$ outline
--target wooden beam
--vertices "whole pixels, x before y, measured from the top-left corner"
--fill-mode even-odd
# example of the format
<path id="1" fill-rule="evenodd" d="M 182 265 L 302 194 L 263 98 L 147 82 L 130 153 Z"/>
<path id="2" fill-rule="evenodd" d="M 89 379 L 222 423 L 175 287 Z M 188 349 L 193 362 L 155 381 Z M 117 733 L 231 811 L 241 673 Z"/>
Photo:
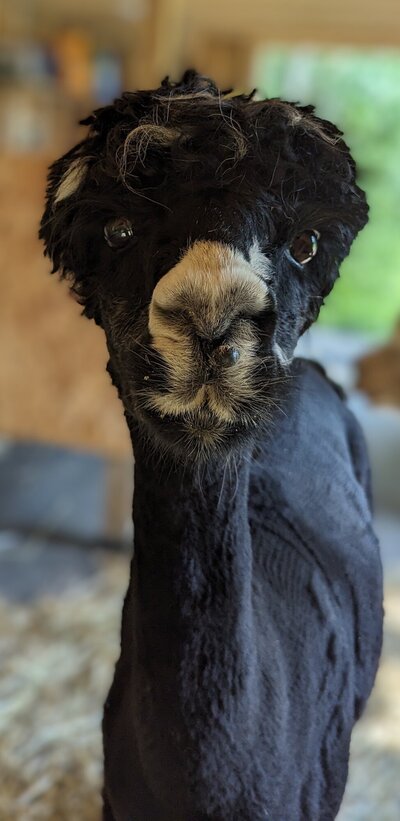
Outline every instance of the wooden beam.
<path id="1" fill-rule="evenodd" d="M 205 34 L 201 37 L 193 33 L 186 49 L 186 62 L 205 75 L 212 77 L 220 88 L 226 88 L 233 87 L 238 90 L 246 86 L 250 80 L 251 68 L 251 60 L 254 50 L 253 43 L 239 38 L 229 38 Z"/>
<path id="2" fill-rule="evenodd" d="M 168 74 L 176 79 L 185 67 L 184 60 L 184 44 L 189 26 L 187 14 L 187 0 L 149 0 L 147 13 L 143 20 L 132 25 L 132 47 L 127 55 L 126 64 L 126 75 L 127 87 L 134 88 L 145 88 L 157 86 L 162 78 Z"/>
<path id="3" fill-rule="evenodd" d="M 257 0 L 248 0 L 245 9 L 242 3 L 234 4 L 227 0 L 202 0 L 202 3 L 194 3 L 191 12 L 191 24 L 194 30 L 206 36 L 224 37 L 228 39 L 240 37 L 266 42 L 327 44 L 369 46 L 391 45 L 399 47 L 400 43 L 400 5 L 398 0 L 381 0 L 367 3 L 363 0 L 337 0 L 333 5 L 322 3 L 318 0 Z"/>

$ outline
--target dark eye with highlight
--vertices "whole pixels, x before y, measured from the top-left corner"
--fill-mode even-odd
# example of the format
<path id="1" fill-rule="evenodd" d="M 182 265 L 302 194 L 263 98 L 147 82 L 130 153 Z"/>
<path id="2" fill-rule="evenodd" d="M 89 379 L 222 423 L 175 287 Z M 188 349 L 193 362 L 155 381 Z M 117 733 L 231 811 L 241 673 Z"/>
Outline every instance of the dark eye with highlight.
<path id="1" fill-rule="evenodd" d="M 321 234 L 316 230 L 306 230 L 297 236 L 292 242 L 287 252 L 288 257 L 296 264 L 302 266 L 308 263 L 316 256 L 318 248 L 318 242 Z"/>
<path id="2" fill-rule="evenodd" d="M 127 246 L 134 236 L 132 224 L 129 219 L 122 217 L 117 218 L 113 218 L 106 223 L 104 227 L 104 238 L 109 246 L 114 249 L 121 249 Z"/>

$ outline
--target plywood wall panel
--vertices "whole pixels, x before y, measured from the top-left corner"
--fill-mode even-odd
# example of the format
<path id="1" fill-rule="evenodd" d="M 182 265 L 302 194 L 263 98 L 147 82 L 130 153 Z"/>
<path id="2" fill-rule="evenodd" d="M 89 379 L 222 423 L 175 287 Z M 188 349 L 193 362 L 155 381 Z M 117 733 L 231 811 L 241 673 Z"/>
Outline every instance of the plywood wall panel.
<path id="1" fill-rule="evenodd" d="M 42 209 L 47 159 L 20 155 L 0 157 L 1 198 L 0 202 L 0 435 L 33 438 L 68 445 L 93 449 L 112 454 L 122 454 L 129 451 L 129 443 L 120 403 L 105 371 L 107 355 L 102 332 L 91 322 L 81 317 L 79 306 L 69 297 L 67 287 L 49 275 L 49 261 L 43 258 L 42 247 L 37 237 L 37 229 Z"/>

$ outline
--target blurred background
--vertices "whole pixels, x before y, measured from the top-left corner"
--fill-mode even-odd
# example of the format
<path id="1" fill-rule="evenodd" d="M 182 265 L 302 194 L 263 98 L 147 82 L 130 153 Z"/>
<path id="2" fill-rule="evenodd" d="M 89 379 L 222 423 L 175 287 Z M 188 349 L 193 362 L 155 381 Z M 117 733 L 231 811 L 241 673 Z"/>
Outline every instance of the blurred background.
<path id="1" fill-rule="evenodd" d="M 36 236 L 43 203 L 47 165 L 81 137 L 77 121 L 93 108 L 110 102 L 124 90 L 156 86 L 167 73 L 175 80 L 186 67 L 194 67 L 229 87 L 316 105 L 318 114 L 340 125 L 357 161 L 371 207 L 370 224 L 358 239 L 318 323 L 301 341 L 299 353 L 318 359 L 348 392 L 350 404 L 364 426 L 372 460 L 377 530 L 381 538 L 386 582 L 386 629 L 384 655 L 373 698 L 353 737 L 350 779 L 339 821 L 397 821 L 400 817 L 400 288 L 400 7 L 397 0 L 338 0 L 333 6 L 312 0 L 201 0 L 56 0 L 2 0 L 0 15 L 0 587 L 0 817 L 2 821 L 38 819 L 93 821 L 99 817 L 98 789 L 101 778 L 100 714 L 118 651 L 120 610 L 128 575 L 132 473 L 130 447 L 120 405 L 105 373 L 106 355 L 102 332 L 81 317 L 79 308 L 50 272 Z"/>

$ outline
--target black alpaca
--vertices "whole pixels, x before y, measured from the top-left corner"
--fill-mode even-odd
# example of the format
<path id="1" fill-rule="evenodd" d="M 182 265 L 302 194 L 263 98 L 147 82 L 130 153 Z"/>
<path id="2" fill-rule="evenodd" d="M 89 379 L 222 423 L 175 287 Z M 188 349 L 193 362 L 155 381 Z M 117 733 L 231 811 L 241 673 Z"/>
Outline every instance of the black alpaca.
<path id="1" fill-rule="evenodd" d="M 371 525 L 368 462 L 360 429 L 335 388 L 317 367 L 292 357 L 299 336 L 315 319 L 354 237 L 368 219 L 364 194 L 355 184 L 355 166 L 338 130 L 306 108 L 276 100 L 256 101 L 252 95 L 229 97 L 194 72 L 187 72 L 179 84 L 164 81 L 158 90 L 130 93 L 87 118 L 88 137 L 52 166 L 41 234 L 55 270 L 68 277 L 85 313 L 105 329 L 110 357 L 108 369 L 122 399 L 135 453 L 134 548 L 130 582 L 123 612 L 121 653 L 105 708 L 103 725 L 105 762 L 104 819 L 121 821 L 330 821 L 336 817 L 346 784 L 351 731 L 372 688 L 380 654 L 382 622 L 382 580 L 378 546 Z"/>

